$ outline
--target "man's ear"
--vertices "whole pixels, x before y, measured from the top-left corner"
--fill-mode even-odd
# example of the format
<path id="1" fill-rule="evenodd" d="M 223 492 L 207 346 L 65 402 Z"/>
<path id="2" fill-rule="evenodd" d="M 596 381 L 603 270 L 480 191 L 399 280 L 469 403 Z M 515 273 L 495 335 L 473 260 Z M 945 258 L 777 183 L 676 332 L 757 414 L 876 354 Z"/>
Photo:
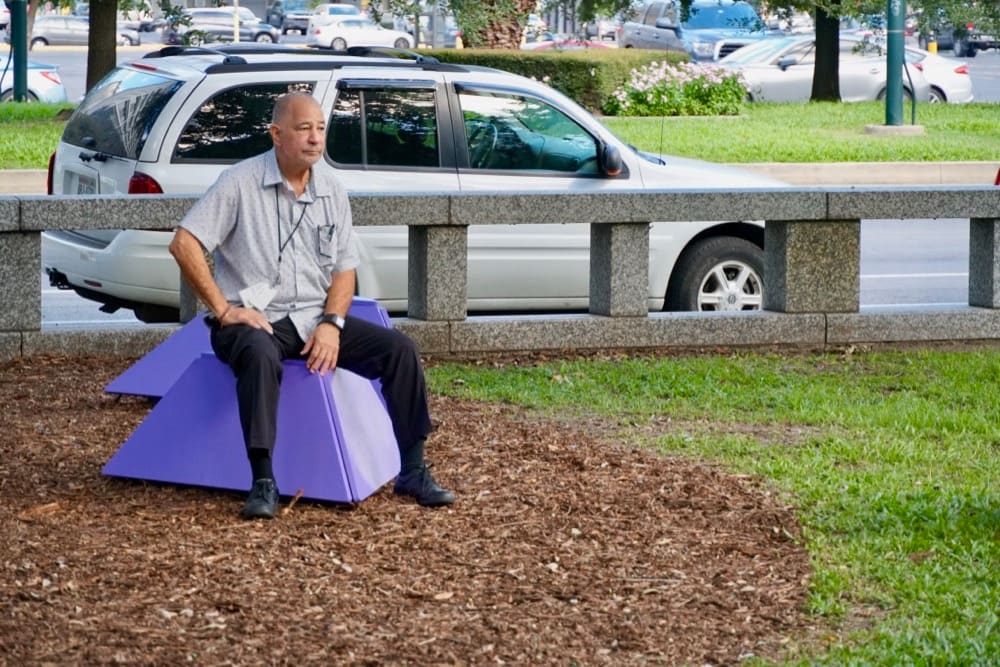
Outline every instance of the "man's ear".
<path id="1" fill-rule="evenodd" d="M 269 133 L 271 137 L 273 145 L 278 145 L 280 137 L 280 127 L 274 123 L 269 126 Z"/>

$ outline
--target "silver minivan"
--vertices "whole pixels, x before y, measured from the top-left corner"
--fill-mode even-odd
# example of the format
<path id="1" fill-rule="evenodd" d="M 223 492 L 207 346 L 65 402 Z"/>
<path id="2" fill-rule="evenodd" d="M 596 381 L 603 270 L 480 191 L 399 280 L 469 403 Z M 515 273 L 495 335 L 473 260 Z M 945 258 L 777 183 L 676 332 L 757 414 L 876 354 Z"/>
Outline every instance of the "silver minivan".
<path id="1" fill-rule="evenodd" d="M 271 148 L 267 127 L 275 97 L 290 90 L 311 91 L 329 119 L 326 158 L 317 168 L 333 170 L 350 192 L 572 191 L 594 193 L 647 189 L 771 187 L 773 180 L 714 164 L 640 152 L 625 144 L 578 104 L 541 82 L 497 70 L 441 63 L 427 57 L 385 58 L 247 45 L 216 50 L 168 49 L 116 69 L 91 90 L 69 120 L 49 168 L 53 193 L 202 193 L 228 165 Z M 537 219 L 533 225 L 472 225 L 468 235 L 468 309 L 546 311 L 586 309 L 589 302 L 589 225 L 552 224 Z M 762 305 L 763 229 L 756 221 L 691 222 L 650 225 L 649 309 L 753 310 Z M 53 283 L 105 304 L 106 309 L 131 308 L 145 321 L 176 319 L 180 275 L 167 247 L 171 233 L 139 230 L 114 231 L 44 232 L 42 261 Z M 404 312 L 407 298 L 408 227 L 399 225 L 357 228 L 363 260 L 357 274 L 360 295 L 378 300 L 389 312 Z"/>

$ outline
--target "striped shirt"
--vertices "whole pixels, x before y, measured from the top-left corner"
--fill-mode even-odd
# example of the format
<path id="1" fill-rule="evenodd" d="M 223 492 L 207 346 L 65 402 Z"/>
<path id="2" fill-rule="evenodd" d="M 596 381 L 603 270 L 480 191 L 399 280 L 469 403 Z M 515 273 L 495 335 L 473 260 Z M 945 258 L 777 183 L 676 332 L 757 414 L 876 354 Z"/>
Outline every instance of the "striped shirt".
<path id="1" fill-rule="evenodd" d="M 356 268 L 360 259 L 346 191 L 325 163 L 314 165 L 306 190 L 298 198 L 280 172 L 273 148 L 264 154 L 242 161 L 225 170 L 215 183 L 189 211 L 179 224 L 198 239 L 207 251 L 215 255 L 215 280 L 229 303 L 241 306 L 240 290 L 265 282 L 277 291 L 264 313 L 271 323 L 289 315 L 303 341 L 308 339 L 323 313 L 332 275 Z"/>

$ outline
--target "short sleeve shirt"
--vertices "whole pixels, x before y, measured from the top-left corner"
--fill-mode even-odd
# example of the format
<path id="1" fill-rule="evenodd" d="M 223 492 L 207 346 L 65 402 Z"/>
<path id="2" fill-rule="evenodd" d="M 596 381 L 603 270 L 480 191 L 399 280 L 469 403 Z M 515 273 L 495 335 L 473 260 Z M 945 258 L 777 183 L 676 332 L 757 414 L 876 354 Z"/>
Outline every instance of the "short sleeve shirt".
<path id="1" fill-rule="evenodd" d="M 223 171 L 216 182 L 189 211 L 180 224 L 200 241 L 204 248 L 215 255 L 215 279 L 228 302 L 241 305 L 240 290 L 264 283 L 277 291 L 264 313 L 270 322 L 289 316 L 303 340 L 308 339 L 322 314 L 333 274 L 357 268 L 360 259 L 346 190 L 324 163 L 314 164 L 309 182 L 303 194 L 297 197 L 282 175 L 273 150 L 243 161 Z"/>

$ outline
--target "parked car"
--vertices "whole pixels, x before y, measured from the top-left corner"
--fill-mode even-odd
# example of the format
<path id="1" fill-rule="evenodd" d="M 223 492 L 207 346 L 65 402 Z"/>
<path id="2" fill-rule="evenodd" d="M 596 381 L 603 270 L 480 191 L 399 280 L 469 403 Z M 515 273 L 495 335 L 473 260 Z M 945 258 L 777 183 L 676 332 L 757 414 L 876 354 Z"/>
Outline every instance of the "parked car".
<path id="1" fill-rule="evenodd" d="M 572 50 L 603 49 L 614 48 L 616 45 L 601 41 L 572 38 L 549 40 L 538 42 L 527 42 L 521 46 L 521 50 L 544 51 L 559 51 Z"/>
<path id="2" fill-rule="evenodd" d="M 190 20 L 186 23 L 180 22 L 166 26 L 162 33 L 162 41 L 167 44 L 199 44 L 203 42 L 234 42 L 234 30 L 238 25 L 239 41 L 246 42 L 274 43 L 280 41 L 280 32 L 273 26 L 263 22 L 249 8 L 241 7 L 235 9 L 237 20 L 234 20 L 234 7 L 229 7 L 187 9 L 183 12 Z"/>
<path id="3" fill-rule="evenodd" d="M 405 32 L 385 28 L 365 18 L 355 17 L 346 17 L 340 20 L 312 27 L 307 34 L 306 45 L 342 51 L 354 46 L 387 46 L 402 49 L 409 49 L 414 47 L 413 37 Z"/>
<path id="4" fill-rule="evenodd" d="M 962 26 L 955 26 L 940 14 L 925 23 L 920 29 L 918 37 L 918 46 L 922 49 L 926 49 L 932 37 L 937 44 L 938 51 L 951 50 L 956 57 L 975 57 L 979 51 L 994 49 L 1000 49 L 1000 39 L 996 36 L 982 33 L 972 22 Z"/>
<path id="5" fill-rule="evenodd" d="M 67 101 L 67 92 L 59 74 L 57 66 L 40 63 L 28 60 L 27 65 L 27 79 L 26 84 L 28 101 L 38 101 L 50 103 L 63 103 Z M 6 55 L 0 55 L 0 72 L 2 76 L 0 80 L 0 101 L 8 101 L 14 98 L 14 73 L 12 64 Z"/>
<path id="6" fill-rule="evenodd" d="M 906 62 L 919 69 L 927 80 L 930 86 L 930 102 L 965 103 L 972 102 L 974 98 L 973 87 L 968 65 L 964 62 L 908 46 L 905 50 Z"/>
<path id="7" fill-rule="evenodd" d="M 784 102 L 804 102 L 810 100 L 815 61 L 815 35 L 791 35 L 762 41 L 743 48 L 720 60 L 717 65 L 740 72 L 748 88 L 748 97 L 753 101 Z M 839 74 L 841 99 L 845 102 L 883 100 L 887 87 L 887 66 L 884 52 L 871 50 L 871 43 L 842 36 L 840 42 Z M 930 86 L 921 71 L 915 67 L 904 67 L 903 78 L 904 97 L 922 102 L 930 100 Z"/>
<path id="8" fill-rule="evenodd" d="M 292 29 L 302 34 L 306 33 L 312 8 L 307 0 L 275 0 L 268 8 L 264 18 L 266 22 L 278 28 L 282 34 L 286 34 Z"/>
<path id="9" fill-rule="evenodd" d="M 358 7 L 347 3 L 321 3 L 315 7 L 310 15 L 308 23 L 307 30 L 311 30 L 314 27 L 324 25 L 336 20 L 346 17 L 362 17 L 363 15 Z"/>
<path id="10" fill-rule="evenodd" d="M 268 129 L 275 97 L 291 90 L 312 91 L 328 119 L 327 155 L 315 168 L 332 170 L 350 192 L 568 191 L 598 193 L 646 189 L 773 187 L 777 181 L 722 165 L 640 152 L 621 141 L 581 106 L 541 82 L 494 69 L 437 62 L 434 58 L 360 57 L 339 52 L 251 45 L 220 45 L 225 53 L 188 55 L 185 48 L 149 54 L 142 60 L 121 65 L 90 90 L 69 120 L 49 167 L 52 193 L 132 193 L 201 194 L 230 164 L 270 149 Z M 561 310 L 586 308 L 589 302 L 589 225 L 536 224 L 471 226 L 468 236 L 468 305 L 471 310 Z M 762 307 L 763 225 L 755 221 L 653 223 L 650 228 L 649 309 L 753 310 Z M 42 242 L 42 262 L 54 285 L 69 288 L 110 308 L 131 307 L 142 321 L 177 321 L 179 272 L 167 249 L 170 232 L 138 230 L 45 231 Z M 408 227 L 400 226 L 358 227 L 363 262 L 357 271 L 359 294 L 376 299 L 392 313 L 406 310 Z"/>
<path id="11" fill-rule="evenodd" d="M 621 21 L 614 19 L 600 18 L 596 18 L 591 21 L 586 23 L 584 32 L 587 38 L 599 40 L 604 40 L 613 41 L 617 40 L 618 32 L 621 26 Z"/>
<path id="12" fill-rule="evenodd" d="M 658 0 L 647 5 L 631 20 L 623 23 L 619 45 L 626 48 L 643 48 L 686 52 L 693 60 L 718 60 L 745 45 L 773 35 L 751 4 L 739 0 L 695 0 L 691 3 L 688 15 L 684 15 L 680 0 Z"/>
<path id="13" fill-rule="evenodd" d="M 29 42 L 29 48 L 43 47 L 49 45 L 87 45 L 89 32 L 89 18 L 85 16 L 65 15 L 41 15 L 35 19 Z M 138 31 L 119 21 L 117 28 L 117 45 L 122 46 L 136 46 L 141 44 L 141 38 Z M 4 38 L 9 42 L 9 32 Z"/>

